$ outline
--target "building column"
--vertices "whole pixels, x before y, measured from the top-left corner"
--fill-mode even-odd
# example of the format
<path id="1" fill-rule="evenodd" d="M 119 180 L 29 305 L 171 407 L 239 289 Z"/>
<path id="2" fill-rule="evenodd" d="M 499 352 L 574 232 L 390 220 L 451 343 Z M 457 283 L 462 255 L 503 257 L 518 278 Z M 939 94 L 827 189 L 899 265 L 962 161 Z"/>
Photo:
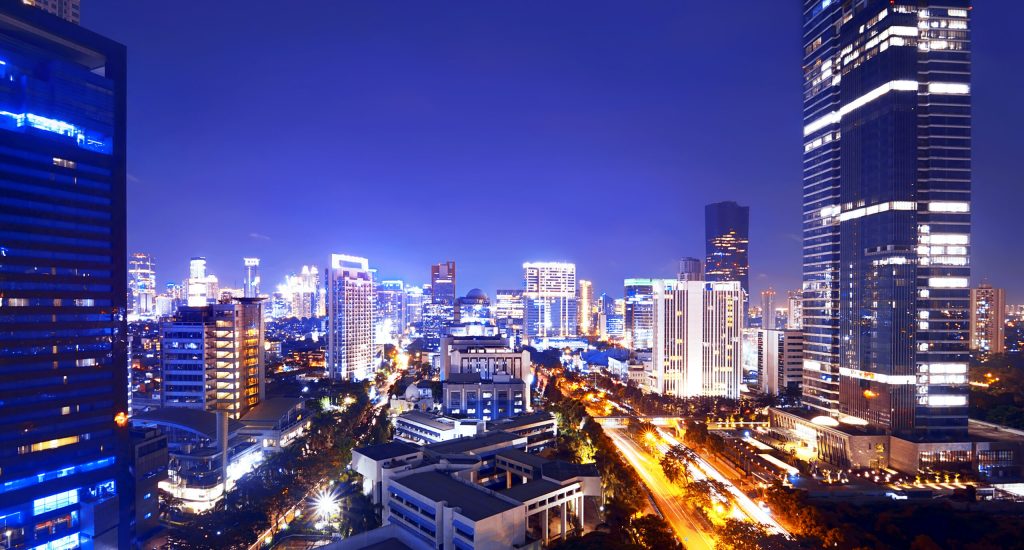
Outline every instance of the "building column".
<path id="1" fill-rule="evenodd" d="M 512 486 L 512 475 L 510 470 L 506 470 L 506 489 L 510 489 Z"/>
<path id="2" fill-rule="evenodd" d="M 543 528 L 542 526 L 543 540 L 545 545 L 547 544 L 549 537 L 549 517 L 548 508 L 544 508 L 543 513 Z"/>
<path id="3" fill-rule="evenodd" d="M 585 531 L 584 500 L 585 496 L 581 494 L 579 498 L 578 515 L 580 524 L 581 534 Z"/>
<path id="4" fill-rule="evenodd" d="M 567 503 L 563 502 L 560 506 L 561 512 L 561 526 L 560 539 L 564 540 L 566 538 L 567 516 Z"/>

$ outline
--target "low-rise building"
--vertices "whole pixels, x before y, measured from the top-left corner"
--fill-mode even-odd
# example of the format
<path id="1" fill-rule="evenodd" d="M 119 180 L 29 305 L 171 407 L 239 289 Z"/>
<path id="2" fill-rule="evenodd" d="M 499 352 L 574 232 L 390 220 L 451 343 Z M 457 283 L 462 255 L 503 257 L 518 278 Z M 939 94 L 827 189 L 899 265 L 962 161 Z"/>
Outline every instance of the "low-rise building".
<path id="1" fill-rule="evenodd" d="M 166 535 L 160 521 L 158 490 L 160 483 L 167 480 L 169 459 L 167 437 L 158 429 L 131 428 L 132 457 L 132 480 L 134 492 L 133 538 L 140 549 L 149 550 L 163 547 L 166 543 Z"/>
<path id="2" fill-rule="evenodd" d="M 401 414 L 394 418 L 395 433 L 393 438 L 416 444 L 428 444 L 451 440 L 463 437 L 473 436 L 483 432 L 484 422 L 473 419 L 456 419 L 428 413 L 417 410 L 413 410 Z"/>
<path id="3" fill-rule="evenodd" d="M 264 401 L 252 409 L 241 418 L 241 422 L 244 426 L 241 431 L 242 434 L 251 436 L 257 440 L 265 451 L 275 452 L 289 445 L 295 440 L 305 434 L 311 423 L 311 418 L 305 407 L 305 400 L 300 398 L 272 398 Z"/>
<path id="4" fill-rule="evenodd" d="M 402 441 L 394 441 L 360 448 L 352 450 L 351 468 L 363 477 L 363 492 L 371 497 L 372 502 L 376 504 L 381 503 L 381 486 L 384 470 L 399 464 L 404 464 L 422 459 L 423 455 L 422 447 Z"/>
<path id="5" fill-rule="evenodd" d="M 517 435 L 527 437 L 527 442 L 524 448 L 527 452 L 537 452 L 553 444 L 557 436 L 557 421 L 553 414 L 545 410 L 519 416 L 490 423 L 488 429 L 492 431 L 497 430 L 503 431 Z"/>
<path id="6" fill-rule="evenodd" d="M 433 386 L 431 381 L 427 380 L 421 380 L 416 382 L 409 384 L 401 396 L 392 397 L 389 402 L 389 409 L 395 413 L 400 414 L 407 411 L 416 410 L 425 412 L 434 409 L 435 405 L 433 394 Z"/>
<path id="7" fill-rule="evenodd" d="M 529 399 L 529 386 L 522 378 L 514 378 L 507 374 L 496 374 L 486 379 L 479 373 L 451 373 L 443 386 L 444 402 L 443 410 L 446 415 L 475 418 L 486 421 L 512 417 L 531 410 Z"/>

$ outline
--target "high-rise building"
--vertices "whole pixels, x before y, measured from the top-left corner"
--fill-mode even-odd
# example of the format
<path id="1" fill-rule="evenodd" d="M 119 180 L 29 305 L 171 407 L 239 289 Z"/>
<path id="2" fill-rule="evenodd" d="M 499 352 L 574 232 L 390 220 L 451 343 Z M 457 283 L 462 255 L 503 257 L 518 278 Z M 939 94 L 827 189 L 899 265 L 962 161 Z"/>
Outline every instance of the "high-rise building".
<path id="1" fill-rule="evenodd" d="M 260 296 L 260 279 L 259 270 L 260 258 L 244 258 L 243 261 L 245 270 L 243 283 L 243 293 L 245 298 L 255 298 Z"/>
<path id="2" fill-rule="evenodd" d="M 406 300 L 407 296 L 404 282 L 400 280 L 383 280 L 376 285 L 375 294 L 376 323 L 377 329 L 375 339 L 380 342 L 395 341 L 405 332 L 407 308 Z"/>
<path id="3" fill-rule="evenodd" d="M 776 318 L 775 299 L 776 293 L 774 289 L 769 288 L 761 291 L 761 315 L 762 319 L 761 328 L 768 330 L 774 330 L 776 327 Z"/>
<path id="4" fill-rule="evenodd" d="M 593 285 L 591 281 L 585 280 L 578 280 L 578 307 L 577 328 L 580 335 L 589 336 L 593 334 L 595 330 L 594 315 L 595 303 Z"/>
<path id="5" fill-rule="evenodd" d="M 804 266 L 803 270 L 805 350 L 804 402 L 826 414 L 852 416 L 909 439 L 948 440 L 966 437 L 968 341 L 971 150 L 969 0 L 868 0 L 853 2 L 804 0 Z"/>
<path id="6" fill-rule="evenodd" d="M 216 302 L 219 296 L 219 283 L 217 277 L 207 273 L 207 263 L 205 257 L 194 257 L 190 259 L 189 276 L 185 284 L 187 296 L 187 305 L 191 307 L 201 307 Z"/>
<path id="7" fill-rule="evenodd" d="M 431 265 L 430 302 L 424 306 L 422 329 L 426 349 L 435 350 L 439 347 L 441 338 L 445 336 L 452 324 L 456 322 L 455 311 L 456 289 L 456 268 L 454 260 L 442 263 Z"/>
<path id="8" fill-rule="evenodd" d="M 130 513 L 127 347 L 126 160 L 126 49 L 116 42 L 18 2 L 5 2 L 0 17 L 3 62 L 0 66 L 0 145 L 5 160 L 0 166 L 0 211 L 3 215 L 3 241 L 0 245 L 0 332 L 4 334 L 0 352 L 0 526 L 0 543 L 6 548 L 130 548 Z"/>
<path id="9" fill-rule="evenodd" d="M 803 307 L 803 296 L 801 291 L 787 291 L 787 319 L 786 328 L 791 330 L 803 328 L 803 317 L 802 313 Z"/>
<path id="10" fill-rule="evenodd" d="M 162 374 L 161 405 L 169 407 L 185 407 L 213 412 L 222 411 L 232 418 L 238 419 L 265 399 L 264 324 L 261 298 L 236 298 L 233 302 L 180 308 L 175 318 L 161 324 L 161 364 Z"/>
<path id="11" fill-rule="evenodd" d="M 422 287 L 416 286 L 406 286 L 405 290 L 406 294 L 406 303 L 405 326 L 420 328 L 422 321 L 425 302 L 427 299 Z"/>
<path id="12" fill-rule="evenodd" d="M 744 330 L 744 345 L 752 349 L 743 349 L 745 371 L 753 371 L 757 373 L 757 391 L 769 395 L 784 395 L 795 397 L 800 395 L 803 372 L 803 333 L 799 330 L 778 330 L 750 328 Z"/>
<path id="13" fill-rule="evenodd" d="M 737 398 L 740 393 L 742 316 L 744 294 L 738 281 L 718 282 L 663 280 L 652 280 L 653 289 L 654 315 L 652 376 L 654 392 L 679 397 L 714 396 Z"/>
<path id="14" fill-rule="evenodd" d="M 625 300 L 624 323 L 627 338 L 633 350 L 648 350 L 652 348 L 653 342 L 654 316 L 653 279 L 643 278 L 632 278 L 624 280 L 624 292 Z"/>
<path id="15" fill-rule="evenodd" d="M 456 268 L 455 261 L 450 261 L 432 265 L 431 270 L 431 298 L 433 303 L 454 306 L 456 298 Z"/>
<path id="16" fill-rule="evenodd" d="M 970 348 L 984 358 L 992 354 L 1005 353 L 1005 337 L 1006 317 L 1005 290 L 1001 288 L 995 288 L 985 282 L 971 290 L 970 328 L 971 332 Z"/>
<path id="17" fill-rule="evenodd" d="M 22 0 L 23 4 L 38 8 L 72 23 L 76 24 L 80 24 L 80 0 Z"/>
<path id="18" fill-rule="evenodd" d="M 704 280 L 703 266 L 699 259 L 691 257 L 684 257 L 679 262 L 679 271 L 677 276 L 677 280 L 682 281 Z"/>
<path id="19" fill-rule="evenodd" d="M 150 255 L 136 252 L 130 256 L 128 269 L 129 277 L 128 281 L 129 287 L 129 317 L 133 319 L 145 319 L 152 318 L 156 312 L 156 284 L 155 265 Z"/>
<path id="20" fill-rule="evenodd" d="M 748 258 L 749 236 L 749 207 L 741 206 L 731 200 L 707 205 L 705 209 L 705 230 L 706 246 L 705 279 L 709 281 L 739 281 L 745 293 L 749 293 L 749 262 Z"/>
<path id="21" fill-rule="evenodd" d="M 329 375 L 334 379 L 356 381 L 367 379 L 374 374 L 374 287 L 371 272 L 366 258 L 333 253 L 328 274 L 327 318 L 328 344 L 326 354 Z"/>
<path id="22" fill-rule="evenodd" d="M 556 262 L 527 262 L 523 264 L 524 274 L 525 324 L 528 339 L 561 338 L 577 336 L 576 266 L 572 263 Z"/>

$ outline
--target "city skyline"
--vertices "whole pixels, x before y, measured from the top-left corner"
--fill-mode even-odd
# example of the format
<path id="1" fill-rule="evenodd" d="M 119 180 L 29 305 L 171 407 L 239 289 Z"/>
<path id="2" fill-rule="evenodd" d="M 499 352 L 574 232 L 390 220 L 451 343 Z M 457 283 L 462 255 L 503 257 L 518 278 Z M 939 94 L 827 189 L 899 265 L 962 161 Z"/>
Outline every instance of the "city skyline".
<path id="1" fill-rule="evenodd" d="M 766 41 L 742 30 L 768 18 L 799 22 L 799 8 L 788 3 L 749 6 L 737 12 L 725 5 L 672 6 L 655 4 L 626 13 L 594 6 L 577 22 L 572 4 L 549 7 L 533 22 L 529 5 L 513 12 L 483 6 L 453 14 L 444 10 L 319 6 L 301 16 L 252 5 L 245 10 L 256 23 L 280 16 L 284 40 L 295 31 L 310 35 L 310 50 L 295 51 L 280 42 L 254 43 L 237 70 L 221 71 L 222 56 L 178 66 L 173 86 L 157 68 L 198 51 L 231 51 L 229 41 L 247 39 L 245 30 L 226 22 L 239 13 L 229 3 L 206 7 L 201 18 L 191 7 L 145 9 L 97 1 L 83 13 L 84 25 L 130 45 L 134 68 L 129 100 L 133 149 L 129 159 L 129 246 L 155 256 L 161 281 L 183 279 L 188 257 L 202 255 L 226 286 L 241 287 L 240 257 L 260 256 L 263 282 L 275 285 L 304 264 L 325 265 L 332 250 L 350 250 L 373 261 L 381 276 L 420 283 L 438 258 L 456 259 L 465 288 L 499 289 L 518 286 L 523 261 L 568 261 L 601 292 L 614 290 L 628 277 L 673 277 L 678 256 L 702 256 L 704 204 L 730 199 L 751 207 L 751 291 L 799 288 L 800 180 L 800 88 L 793 80 L 801 65 L 798 40 Z M 1013 109 L 1009 92 L 1021 76 L 1000 71 L 1021 53 L 1008 27 L 1023 6 L 975 9 L 975 187 L 974 276 L 1006 288 L 1009 303 L 1024 300 L 1024 290 L 1005 274 L 1021 269 L 1022 245 L 1000 238 L 1000 226 L 1024 194 L 1004 177 L 1023 138 L 1011 132 L 1024 115 Z M 563 191 L 546 195 L 550 206 L 526 203 L 531 219 L 570 205 L 599 212 L 629 189 L 640 197 L 658 193 L 649 216 L 606 218 L 599 225 L 543 221 L 559 238 L 510 240 L 499 247 L 487 246 L 499 231 L 417 233 L 420 215 L 388 216 L 388 223 L 369 231 L 372 209 L 342 217 L 329 216 L 326 209 L 342 186 L 395 212 L 424 212 L 443 208 L 440 196 L 464 197 L 500 208 L 502 194 L 521 188 L 527 194 L 553 188 Z M 238 123 L 264 98 L 252 89 L 270 82 L 248 63 L 273 64 L 275 74 L 304 90 L 319 83 L 342 96 L 317 111 L 312 123 L 275 117 L 272 122 L 289 141 L 274 150 L 256 138 L 242 140 L 251 149 L 207 144 L 234 142 L 223 134 L 255 136 L 260 128 Z M 198 215 L 167 240 L 167 229 L 192 195 L 221 188 L 213 198 L 237 206 L 226 231 L 214 230 Z M 726 13 L 735 26 L 713 67 L 692 53 L 713 42 L 705 30 L 681 27 L 687 17 L 713 19 Z M 406 78 L 385 75 L 346 54 L 329 58 L 313 52 L 319 45 L 336 54 L 366 47 L 384 65 L 411 74 Z M 186 21 L 204 37 L 195 44 L 177 45 L 173 33 L 151 32 L 158 19 L 172 29 Z M 755 46 L 766 61 L 743 76 L 731 70 Z M 273 199 L 268 223 L 245 223 L 241 213 Z M 406 169 L 363 149 L 396 139 L 392 153 Z M 391 38 L 379 40 L 348 28 L 386 23 Z M 472 122 L 491 101 L 504 102 L 509 113 Z M 735 93 L 749 77 L 760 83 L 758 96 L 740 101 Z M 410 29 L 417 16 L 454 36 L 435 38 L 436 31 Z M 342 29 L 330 29 L 310 19 L 322 12 L 342 20 Z M 564 33 L 580 43 L 567 47 L 558 29 L 600 29 L 592 33 Z M 513 17 L 519 33 L 487 34 L 502 27 L 503 17 Z M 422 143 L 433 132 L 440 132 L 453 146 Z M 156 109 L 172 91 L 181 110 Z M 744 163 L 730 162 L 728 150 L 749 150 Z M 433 197 L 412 190 L 420 187 L 444 190 Z M 671 58 L 680 68 L 665 72 L 660 65 Z M 557 122 L 544 123 L 545 117 L 569 109 Z M 406 105 L 404 112 L 386 113 L 395 101 Z M 465 95 L 493 95 L 490 100 L 465 101 Z M 276 99 L 266 107 L 276 111 L 290 107 Z M 260 158 L 243 166 L 222 159 Z M 408 137 L 399 136 L 398 123 L 408 122 Z M 199 92 L 228 86 L 226 95 Z M 167 206 L 153 216 L 145 204 Z M 649 89 L 639 100 L 626 91 Z M 186 84 L 194 79 L 210 83 L 198 88 Z M 322 66 L 320 74 L 304 75 L 312 66 Z M 455 55 L 456 46 L 479 54 Z M 326 136 L 328 146 L 307 147 Z M 200 123 L 208 137 L 192 132 Z M 419 52 L 424 41 L 437 44 Z M 569 96 L 578 107 L 561 103 Z"/>

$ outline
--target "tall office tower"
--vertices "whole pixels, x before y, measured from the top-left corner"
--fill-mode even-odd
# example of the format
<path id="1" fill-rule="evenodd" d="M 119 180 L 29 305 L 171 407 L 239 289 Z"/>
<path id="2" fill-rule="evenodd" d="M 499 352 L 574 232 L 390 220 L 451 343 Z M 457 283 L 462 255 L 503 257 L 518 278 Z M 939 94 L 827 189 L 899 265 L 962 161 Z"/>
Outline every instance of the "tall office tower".
<path id="1" fill-rule="evenodd" d="M 219 296 L 219 283 L 217 277 L 207 273 L 207 263 L 205 257 L 194 257 L 190 260 L 189 277 L 185 284 L 187 296 L 187 305 L 191 307 L 199 307 L 216 302 Z"/>
<path id="2" fill-rule="evenodd" d="M 524 274 L 524 313 L 527 339 L 562 338 L 576 336 L 577 332 L 576 265 L 571 263 L 553 262 L 527 262 L 523 264 Z"/>
<path id="3" fill-rule="evenodd" d="M 422 322 L 423 313 L 426 296 L 422 287 L 414 286 L 405 287 L 406 299 L 405 327 L 419 327 Z"/>
<path id="4" fill-rule="evenodd" d="M 496 324 L 503 335 L 507 338 L 518 340 L 522 337 L 525 326 L 525 304 L 524 291 L 520 289 L 500 289 L 496 291 L 493 306 L 493 314 Z"/>
<path id="5" fill-rule="evenodd" d="M 705 230 L 706 246 L 705 277 L 706 281 L 739 281 L 744 291 L 749 294 L 749 262 L 748 257 L 749 235 L 749 207 L 741 206 L 732 201 L 709 204 L 705 208 Z"/>
<path id="6" fill-rule="evenodd" d="M 870 0 L 854 2 L 804 0 L 804 257 L 805 403 L 824 412 L 848 414 L 910 439 L 958 439 L 966 436 L 968 340 L 971 148 L 969 0 Z"/>
<path id="7" fill-rule="evenodd" d="M 319 272 L 315 266 L 303 265 L 299 275 L 290 275 L 286 277 L 284 285 L 279 285 L 278 290 L 288 302 L 291 316 L 298 318 L 311 318 L 317 316 L 318 298 L 321 293 L 319 286 Z"/>
<path id="8" fill-rule="evenodd" d="M 38 8 L 72 23 L 76 24 L 80 24 L 80 0 L 22 0 L 23 4 Z"/>
<path id="9" fill-rule="evenodd" d="M 970 344 L 971 350 L 977 351 L 982 358 L 986 358 L 992 354 L 1005 353 L 1005 335 L 1006 319 L 1005 290 L 1001 288 L 993 288 L 990 284 L 983 283 L 976 288 L 972 288 L 970 294 Z"/>
<path id="10" fill-rule="evenodd" d="M 223 411 L 233 418 L 239 418 L 265 399 L 264 326 L 261 298 L 236 298 L 233 302 L 181 308 L 174 319 L 161 323 L 161 364 L 163 379 L 161 406 L 192 408 L 212 412 Z"/>
<path id="11" fill-rule="evenodd" d="M 624 280 L 624 292 L 625 300 L 624 323 L 626 335 L 633 350 L 648 350 L 652 348 L 652 342 L 654 323 L 654 305 L 653 290 L 654 280 L 643 278 L 633 278 Z"/>
<path id="12" fill-rule="evenodd" d="M 684 257 L 679 262 L 679 271 L 677 276 L 677 280 L 682 281 L 695 281 L 704 280 L 703 266 L 699 259 L 691 257 Z"/>
<path id="13" fill-rule="evenodd" d="M 653 280 L 654 317 L 652 370 L 654 377 L 653 391 L 678 397 L 717 396 L 735 398 L 739 396 L 741 377 L 741 341 L 743 325 L 742 314 L 745 295 L 738 281 L 721 282 Z"/>
<path id="14" fill-rule="evenodd" d="M 580 335 L 587 336 L 592 335 L 595 329 L 594 316 L 595 303 L 593 285 L 591 281 L 585 280 L 578 280 L 578 285 L 577 328 Z"/>
<path id="15" fill-rule="evenodd" d="M 753 371 L 757 373 L 757 383 L 756 390 L 766 395 L 784 395 L 794 397 L 800 396 L 803 372 L 803 333 L 799 330 L 774 330 L 754 328 L 744 329 L 744 371 Z"/>
<path id="16" fill-rule="evenodd" d="M 327 322 L 328 344 L 326 352 L 329 375 L 336 380 L 360 381 L 370 377 L 375 372 L 374 357 L 374 330 L 373 326 L 374 306 L 374 286 L 367 259 L 359 257 L 333 253 L 328 274 Z"/>
<path id="17" fill-rule="evenodd" d="M 244 298 L 254 298 L 259 297 L 260 289 L 260 279 L 259 270 L 260 258 L 244 258 L 243 261 L 245 270 L 244 274 L 243 287 Z"/>
<path id="18" fill-rule="evenodd" d="M 374 339 L 380 342 L 397 340 L 405 331 L 406 321 L 406 291 L 404 282 L 400 280 L 385 280 L 376 285 L 375 294 L 375 304 L 377 324 L 377 332 Z"/>
<path id="19" fill-rule="evenodd" d="M 422 329 L 424 337 L 425 347 L 430 350 L 438 350 L 441 338 L 447 334 L 449 327 L 455 323 L 456 277 L 455 261 L 449 261 L 442 263 L 431 265 L 430 302 L 424 306 Z"/>
<path id="20" fill-rule="evenodd" d="M 454 306 L 456 298 L 456 266 L 454 261 L 448 261 L 446 262 L 432 265 L 431 270 L 431 299 L 433 303 Z"/>
<path id="21" fill-rule="evenodd" d="M 787 319 L 786 328 L 793 330 L 803 328 L 803 316 L 802 312 L 803 308 L 803 298 L 802 291 L 787 291 Z"/>
<path id="22" fill-rule="evenodd" d="M 154 317 L 156 311 L 156 286 L 155 265 L 150 254 L 138 253 L 132 253 L 129 259 L 128 270 L 129 300 L 129 317 L 135 319 Z"/>
<path id="23" fill-rule="evenodd" d="M 0 85 L 0 215 L 4 217 L 0 275 L 0 402 L 0 543 L 6 548 L 128 548 L 130 527 L 129 457 L 127 352 L 126 155 L 126 51 L 122 45 L 36 9 L 7 1 L 0 12 L 0 38 L 3 44 Z"/>
<path id="24" fill-rule="evenodd" d="M 769 288 L 761 292 L 761 305 L 762 319 L 761 328 L 774 331 L 776 323 L 775 298 L 776 294 L 774 289 Z"/>

